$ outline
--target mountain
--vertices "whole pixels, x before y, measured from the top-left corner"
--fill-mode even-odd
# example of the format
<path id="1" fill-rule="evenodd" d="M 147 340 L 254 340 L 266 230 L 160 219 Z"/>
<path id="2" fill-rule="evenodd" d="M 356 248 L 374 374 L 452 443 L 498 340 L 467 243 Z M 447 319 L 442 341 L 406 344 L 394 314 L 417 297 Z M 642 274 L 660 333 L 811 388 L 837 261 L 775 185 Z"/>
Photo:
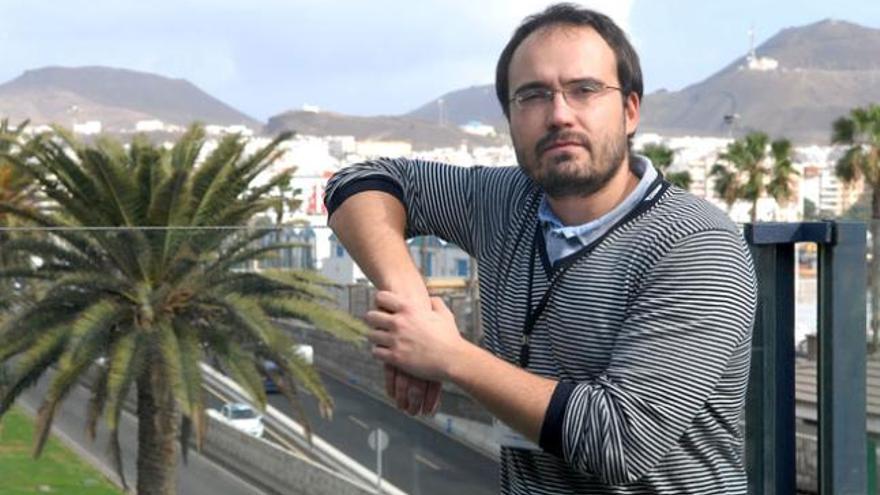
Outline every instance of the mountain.
<path id="1" fill-rule="evenodd" d="M 776 61 L 777 67 L 772 70 L 749 69 L 750 57 L 742 57 L 707 79 L 677 92 L 658 91 L 647 96 L 644 103 L 641 131 L 671 134 L 717 135 L 729 132 L 723 119 L 726 114 L 738 114 L 732 130 L 738 134 L 751 129 L 762 130 L 774 136 L 785 136 L 797 142 L 824 144 L 829 142 L 832 122 L 855 107 L 880 102 L 880 30 L 840 21 L 826 20 L 811 25 L 783 30 L 754 50 L 759 61 L 751 66 L 761 65 L 760 59 Z"/>
<path id="2" fill-rule="evenodd" d="M 442 121 L 463 125 L 473 121 L 477 121 L 491 125 L 501 132 L 507 132 L 507 123 L 496 97 L 494 85 L 483 85 L 450 92 L 406 114 L 406 116 L 431 121 Z"/>
<path id="3" fill-rule="evenodd" d="M 777 63 L 773 70 L 751 70 L 749 53 L 739 58 L 705 80 L 678 91 L 657 91 L 644 97 L 640 132 L 655 132 L 665 135 L 726 135 L 730 132 L 739 135 L 753 129 L 764 131 L 775 137 L 787 137 L 797 142 L 822 144 L 829 143 L 832 122 L 855 107 L 880 102 L 880 30 L 842 21 L 826 20 L 809 25 L 784 29 L 756 48 L 753 67 L 766 69 Z M 443 107 L 449 121 L 459 124 L 479 120 L 502 129 L 505 124 L 491 84 L 451 92 L 407 114 L 435 121 L 439 118 L 439 109 Z M 730 129 L 724 120 L 724 115 L 737 115 Z"/>
<path id="4" fill-rule="evenodd" d="M 265 134 L 273 135 L 284 130 L 291 130 L 301 134 L 322 136 L 327 135 L 348 135 L 360 140 L 395 141 L 406 141 L 412 143 L 414 149 L 421 150 L 443 147 L 458 147 L 463 143 L 479 146 L 491 146 L 501 144 L 501 138 L 480 137 L 465 132 L 453 125 L 444 125 L 406 116 L 386 116 L 370 117 L 352 116 L 329 112 L 290 111 L 270 118 L 264 130 Z"/>
<path id="5" fill-rule="evenodd" d="M 59 123 L 68 127 L 74 122 L 100 120 L 105 130 L 131 129 L 138 120 L 157 119 L 167 123 L 185 126 L 196 120 L 209 124 L 230 125 L 241 124 L 257 130 L 261 126 L 259 122 L 206 93 L 188 81 L 124 69 L 101 67 L 48 67 L 26 71 L 20 76 L 0 86 L 0 116 L 9 117 L 14 121 L 30 118 L 34 124 Z"/>

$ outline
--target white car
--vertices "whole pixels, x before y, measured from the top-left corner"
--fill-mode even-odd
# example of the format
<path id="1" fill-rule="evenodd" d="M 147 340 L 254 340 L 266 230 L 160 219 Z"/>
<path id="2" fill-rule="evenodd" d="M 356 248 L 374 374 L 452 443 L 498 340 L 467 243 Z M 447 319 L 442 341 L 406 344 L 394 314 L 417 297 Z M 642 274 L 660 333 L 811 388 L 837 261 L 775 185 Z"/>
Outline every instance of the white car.
<path id="1" fill-rule="evenodd" d="M 314 362 L 314 350 L 312 345 L 306 344 L 297 344 L 293 346 L 294 352 L 308 364 L 313 366 Z"/>
<path id="2" fill-rule="evenodd" d="M 209 415 L 221 420 L 239 430 L 255 437 L 262 437 L 264 431 L 263 416 L 253 409 L 250 405 L 242 403 L 226 403 L 219 411 L 215 410 L 208 410 Z"/>

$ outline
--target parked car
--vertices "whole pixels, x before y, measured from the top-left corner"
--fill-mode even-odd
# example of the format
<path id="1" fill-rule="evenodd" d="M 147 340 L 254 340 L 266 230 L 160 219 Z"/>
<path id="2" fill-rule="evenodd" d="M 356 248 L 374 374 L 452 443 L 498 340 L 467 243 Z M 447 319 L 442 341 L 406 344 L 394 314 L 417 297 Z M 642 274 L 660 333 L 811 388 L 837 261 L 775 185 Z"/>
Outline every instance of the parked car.
<path id="1" fill-rule="evenodd" d="M 262 437 L 264 431 L 263 416 L 247 404 L 241 403 L 227 403 L 219 410 L 208 409 L 208 414 L 230 425 L 239 430 L 256 437 Z"/>

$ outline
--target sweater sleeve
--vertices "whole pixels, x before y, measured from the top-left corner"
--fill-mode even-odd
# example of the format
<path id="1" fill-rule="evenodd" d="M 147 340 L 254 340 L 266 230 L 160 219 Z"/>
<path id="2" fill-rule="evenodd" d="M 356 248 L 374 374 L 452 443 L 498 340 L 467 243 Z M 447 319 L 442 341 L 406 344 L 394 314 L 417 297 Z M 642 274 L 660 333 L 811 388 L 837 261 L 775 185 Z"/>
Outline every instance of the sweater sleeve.
<path id="1" fill-rule="evenodd" d="M 424 235 L 434 235 L 455 244 L 471 255 L 479 258 L 487 243 L 497 236 L 497 231 L 503 228 L 511 211 L 499 202 L 512 185 L 516 170 L 512 167 L 464 167 L 428 161 L 403 159 L 381 159 L 348 166 L 335 174 L 328 183 L 324 200 L 330 217 L 346 199 L 359 192 L 367 190 L 382 190 L 397 197 L 404 206 L 406 213 L 406 238 Z"/>
<path id="2" fill-rule="evenodd" d="M 748 248 L 736 232 L 713 230 L 693 234 L 679 241 L 650 269 L 631 305 L 615 343 L 610 363 L 605 372 L 592 381 L 564 387 L 557 395 L 564 404 L 564 413 L 556 415 L 562 426 L 544 425 L 541 444 L 555 446 L 559 455 L 576 470 L 596 476 L 608 484 L 623 484 L 637 481 L 662 461 L 706 406 L 724 374 L 734 373 L 744 386 L 747 376 L 747 361 L 757 296 L 757 285 Z M 737 394 L 732 400 L 743 401 L 745 386 Z M 745 360 L 745 366 L 730 363 Z M 545 421 L 553 421 L 550 414 Z"/>

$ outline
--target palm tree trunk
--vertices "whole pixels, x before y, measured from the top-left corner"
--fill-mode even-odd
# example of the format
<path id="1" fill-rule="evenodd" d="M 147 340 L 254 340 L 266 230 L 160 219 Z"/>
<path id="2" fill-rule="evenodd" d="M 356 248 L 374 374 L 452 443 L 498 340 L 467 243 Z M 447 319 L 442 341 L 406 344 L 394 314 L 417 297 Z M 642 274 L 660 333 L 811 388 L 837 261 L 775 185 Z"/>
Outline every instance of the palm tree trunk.
<path id="1" fill-rule="evenodd" d="M 757 199 L 752 202 L 751 212 L 750 210 L 751 223 L 753 223 L 753 224 L 757 222 Z"/>
<path id="2" fill-rule="evenodd" d="M 880 344 L 880 188 L 875 188 L 872 195 L 872 210 L 871 227 L 872 244 L 871 251 L 872 255 L 871 259 L 869 275 L 870 289 L 871 313 L 870 321 L 871 335 L 871 352 L 877 352 Z"/>
<path id="3" fill-rule="evenodd" d="M 158 359 L 154 356 L 138 380 L 138 404 L 137 408 L 138 426 L 137 493 L 147 495 L 172 495 L 176 493 L 177 481 L 178 452 L 177 447 L 178 425 L 178 414 L 170 385 Z"/>

